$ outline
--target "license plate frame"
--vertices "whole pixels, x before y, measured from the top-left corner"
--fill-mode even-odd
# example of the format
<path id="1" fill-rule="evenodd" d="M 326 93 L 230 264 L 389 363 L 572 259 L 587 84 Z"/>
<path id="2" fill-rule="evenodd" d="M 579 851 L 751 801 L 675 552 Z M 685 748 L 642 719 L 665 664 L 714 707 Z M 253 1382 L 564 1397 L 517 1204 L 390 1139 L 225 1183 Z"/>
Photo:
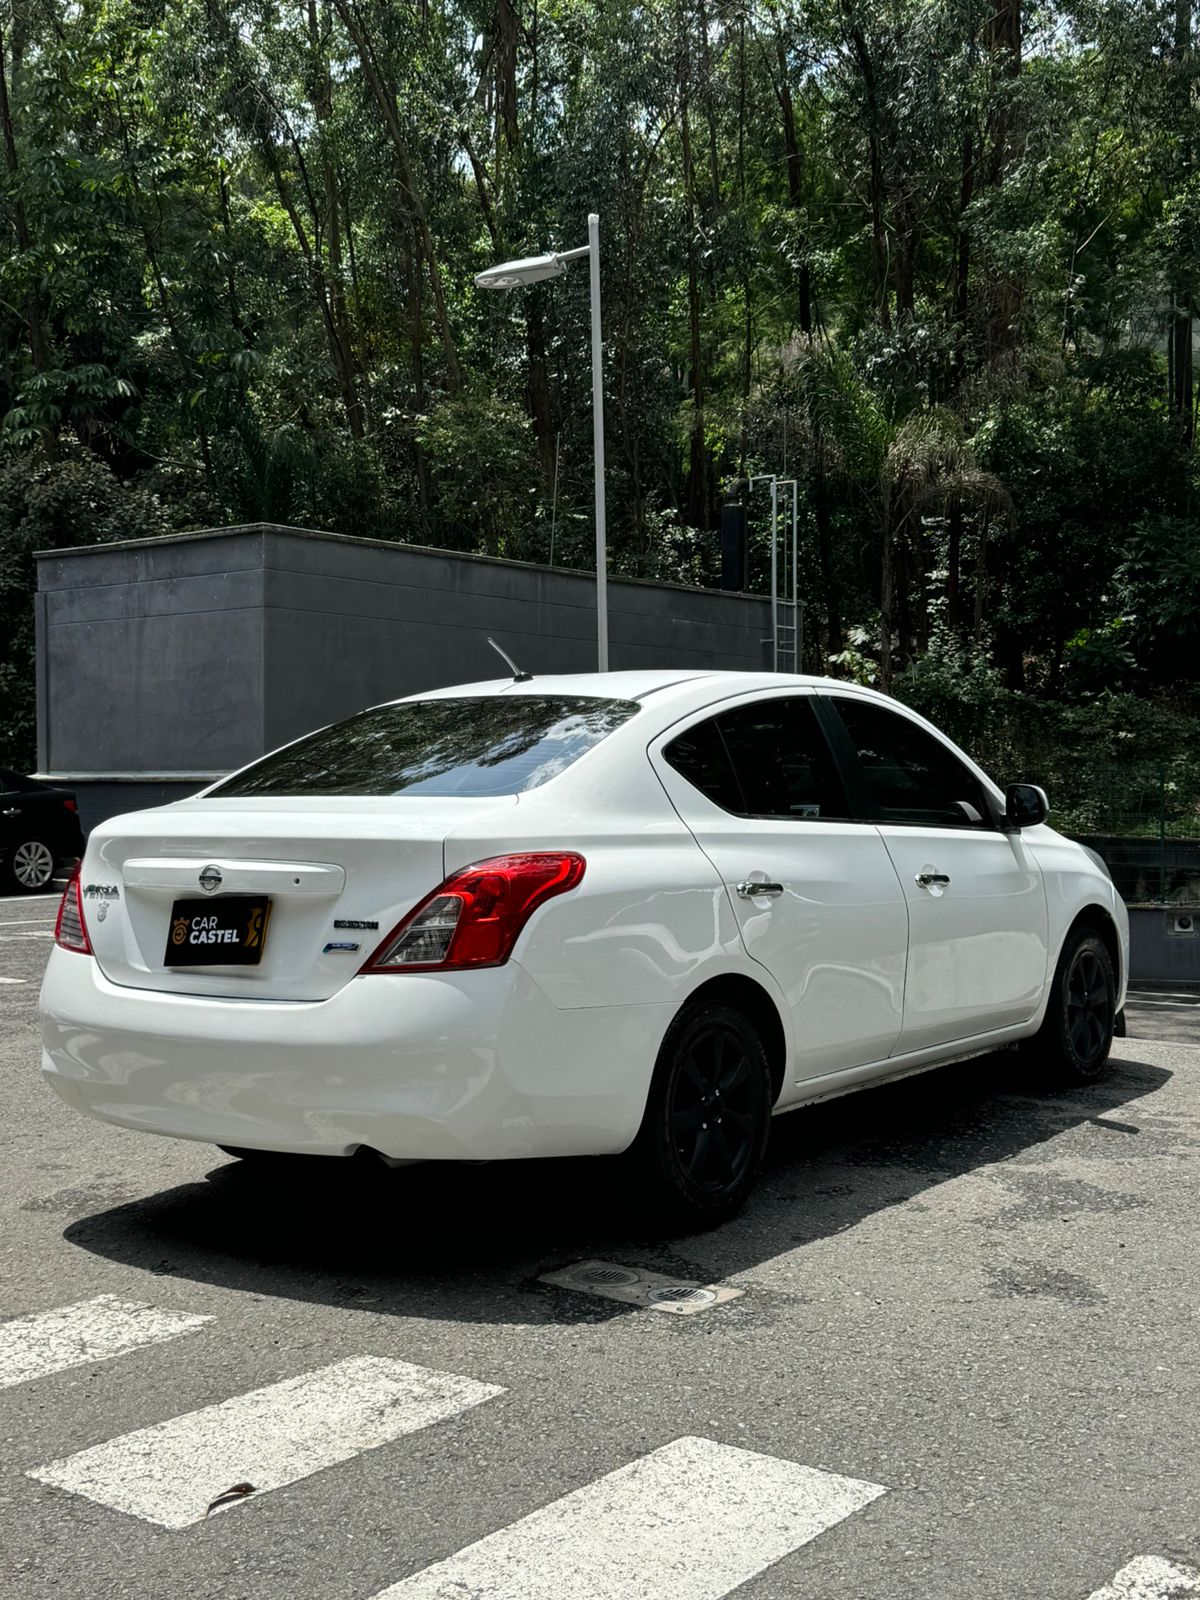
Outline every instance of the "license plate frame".
<path id="1" fill-rule="evenodd" d="M 270 919 L 271 899 L 265 895 L 226 895 L 215 899 L 183 898 L 174 900 L 170 915 L 164 960 L 164 967 L 233 966 L 257 966 L 261 963 Z"/>

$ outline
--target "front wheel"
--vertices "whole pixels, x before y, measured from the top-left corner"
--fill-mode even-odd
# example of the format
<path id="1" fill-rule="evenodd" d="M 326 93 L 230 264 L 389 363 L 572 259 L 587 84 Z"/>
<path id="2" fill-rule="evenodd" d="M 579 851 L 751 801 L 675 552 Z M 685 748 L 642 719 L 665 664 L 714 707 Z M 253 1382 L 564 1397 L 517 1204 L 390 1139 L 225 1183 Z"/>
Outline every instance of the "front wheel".
<path id="1" fill-rule="evenodd" d="M 1101 937 L 1085 925 L 1069 935 L 1054 973 L 1045 1021 L 1031 1045 L 1038 1062 L 1049 1069 L 1060 1082 L 1091 1083 L 1101 1075 L 1109 1055 L 1116 1026 L 1116 983 L 1111 957 Z"/>
<path id="2" fill-rule="evenodd" d="M 704 1002 L 684 1009 L 671 1025 L 659 1053 L 641 1129 L 623 1159 L 632 1180 L 636 1202 L 668 1226 L 703 1228 L 716 1225 L 737 1214 L 753 1187 L 765 1154 L 773 1100 L 771 1075 L 761 1037 L 745 1016 L 729 1005 Z"/>

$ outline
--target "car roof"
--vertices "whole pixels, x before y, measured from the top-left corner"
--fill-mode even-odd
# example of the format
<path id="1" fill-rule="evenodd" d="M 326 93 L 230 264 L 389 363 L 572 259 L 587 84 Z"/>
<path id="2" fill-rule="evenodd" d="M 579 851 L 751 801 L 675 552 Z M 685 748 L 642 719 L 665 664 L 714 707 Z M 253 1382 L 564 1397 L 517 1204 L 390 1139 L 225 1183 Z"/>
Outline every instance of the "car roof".
<path id="1" fill-rule="evenodd" d="M 671 689 L 699 689 L 710 692 L 714 699 L 745 691 L 793 686 L 811 687 L 835 684 L 830 678 L 763 671 L 656 669 L 564 674 L 534 675 L 522 682 L 506 677 L 444 687 L 404 697 L 414 699 L 472 697 L 499 694 L 567 695 L 596 696 L 639 701 Z M 848 686 L 837 682 L 838 689 Z"/>

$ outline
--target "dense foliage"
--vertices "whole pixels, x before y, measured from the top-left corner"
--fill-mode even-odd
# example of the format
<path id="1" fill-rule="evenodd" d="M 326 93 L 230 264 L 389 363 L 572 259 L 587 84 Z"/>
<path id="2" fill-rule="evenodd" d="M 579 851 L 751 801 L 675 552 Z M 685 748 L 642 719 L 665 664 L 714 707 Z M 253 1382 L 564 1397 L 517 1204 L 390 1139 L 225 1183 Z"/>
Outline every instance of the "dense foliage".
<path id="1" fill-rule="evenodd" d="M 589 210 L 602 216 L 611 555 L 615 571 L 715 582 L 718 508 L 728 481 L 771 470 L 799 478 L 807 665 L 877 682 L 955 715 L 988 685 L 988 707 L 1022 748 L 1039 748 L 1024 708 L 1054 700 L 1068 717 L 1117 695 L 1096 726 L 1138 726 L 1130 695 L 1159 702 L 1173 741 L 1189 730 L 1200 607 L 1191 348 L 1200 276 L 1200 144 L 1193 0 L 254 0 L 0 0 L 0 227 L 0 719 L 11 759 L 29 759 L 31 549 L 233 521 L 291 522 L 586 566 L 592 537 L 587 272 L 510 295 L 476 291 L 473 274 L 500 258 L 582 244 Z M 764 585 L 765 493 L 753 490 L 753 586 Z"/>

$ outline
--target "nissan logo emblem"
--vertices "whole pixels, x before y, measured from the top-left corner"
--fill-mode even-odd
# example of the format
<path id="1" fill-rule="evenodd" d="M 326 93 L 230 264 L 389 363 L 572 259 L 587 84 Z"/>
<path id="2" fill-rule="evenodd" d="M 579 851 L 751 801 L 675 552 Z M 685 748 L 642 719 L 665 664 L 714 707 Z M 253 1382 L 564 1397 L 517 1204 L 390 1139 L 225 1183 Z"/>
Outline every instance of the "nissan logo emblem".
<path id="1" fill-rule="evenodd" d="M 217 866 L 209 863 L 201 872 L 199 876 L 199 885 L 205 893 L 212 893 L 219 889 L 223 881 L 222 874 Z"/>

